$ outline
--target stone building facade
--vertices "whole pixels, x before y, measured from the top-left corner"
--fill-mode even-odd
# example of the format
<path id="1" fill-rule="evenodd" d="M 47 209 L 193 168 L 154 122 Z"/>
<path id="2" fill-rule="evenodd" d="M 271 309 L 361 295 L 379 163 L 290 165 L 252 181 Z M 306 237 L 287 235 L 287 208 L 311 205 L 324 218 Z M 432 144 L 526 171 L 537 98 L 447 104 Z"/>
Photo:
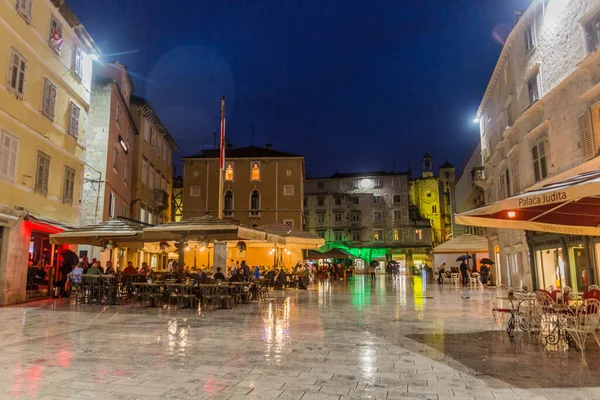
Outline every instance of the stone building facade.
<path id="1" fill-rule="evenodd" d="M 410 174 L 379 171 L 370 173 L 337 173 L 329 177 L 307 179 L 305 183 L 304 211 L 304 229 L 325 239 L 327 247 L 345 249 L 360 258 L 358 268 L 364 267 L 362 260 L 376 260 L 383 264 L 387 260 L 395 259 L 404 267 L 425 262 L 432 245 L 432 231 L 430 221 L 420 217 L 417 209 L 411 206 L 409 199 Z"/>
<path id="2" fill-rule="evenodd" d="M 481 153 L 485 170 L 485 200 L 488 204 L 539 186 L 559 175 L 573 176 L 584 170 L 597 169 L 600 126 L 600 53 L 596 51 L 599 41 L 600 2 L 591 0 L 534 0 L 515 25 L 504 46 L 476 116 L 480 125 Z M 598 276 L 595 259 L 599 256 L 595 238 L 542 234 L 513 230 L 487 229 L 491 254 L 497 263 L 492 271 L 495 282 L 513 286 L 527 285 L 537 287 L 570 285 L 575 291 L 581 291 Z"/>
<path id="3" fill-rule="evenodd" d="M 49 243 L 49 234 L 60 232 L 66 227 L 76 224 L 80 209 L 84 165 L 83 156 L 85 149 L 83 142 L 86 135 L 85 123 L 90 109 L 90 97 L 92 73 L 92 59 L 101 53 L 76 16 L 64 1 L 7 0 L 0 3 L 0 125 L 1 146 L 0 155 L 0 306 L 22 302 L 47 290 L 49 285 L 45 280 L 38 285 L 29 280 L 28 263 L 38 263 L 49 276 L 55 271 L 59 261 L 58 249 Z"/>
<path id="4" fill-rule="evenodd" d="M 483 183 L 484 179 L 484 169 L 481 154 L 481 143 L 480 140 L 470 154 L 462 169 L 462 173 L 456 182 L 455 189 L 455 201 L 456 199 L 455 213 L 458 214 L 472 210 L 482 206 L 485 204 Z M 470 226 L 454 225 L 454 238 L 466 233 L 481 236 L 485 236 L 485 228 Z"/>
<path id="5" fill-rule="evenodd" d="M 248 226 L 257 226 L 278 223 L 301 229 L 302 225 L 304 185 L 304 157 L 275 150 L 269 144 L 264 147 L 253 146 L 238 148 L 228 145 L 226 149 L 223 195 L 223 214 L 225 218 L 230 218 Z M 183 189 L 183 219 L 210 214 L 214 216 L 218 215 L 219 150 L 203 150 L 198 154 L 184 158 Z"/>
<path id="6" fill-rule="evenodd" d="M 80 223 L 84 225 L 97 223 L 121 216 L 130 218 L 130 212 L 133 159 L 132 149 L 137 129 L 129 110 L 130 96 L 133 90 L 133 85 L 126 68 L 118 63 L 99 64 L 95 65 L 91 99 L 92 105 L 88 123 L 88 132 L 85 143 L 86 147 L 85 160 L 86 164 Z"/>
<path id="7" fill-rule="evenodd" d="M 171 221 L 171 206 L 173 166 L 172 160 L 173 152 L 177 149 L 177 145 L 167 129 L 163 124 L 152 106 L 146 99 L 132 95 L 130 109 L 139 133 L 134 139 L 133 152 L 133 178 L 131 208 L 132 218 L 150 224 L 166 223 Z"/>

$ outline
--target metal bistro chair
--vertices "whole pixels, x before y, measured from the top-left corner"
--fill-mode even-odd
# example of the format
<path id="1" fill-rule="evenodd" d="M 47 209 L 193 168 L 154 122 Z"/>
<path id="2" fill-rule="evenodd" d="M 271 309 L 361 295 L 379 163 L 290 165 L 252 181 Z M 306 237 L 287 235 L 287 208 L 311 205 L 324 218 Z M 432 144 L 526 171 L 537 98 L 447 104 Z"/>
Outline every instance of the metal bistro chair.
<path id="1" fill-rule="evenodd" d="M 470 284 L 474 285 L 478 285 L 480 282 L 479 277 L 480 279 L 480 274 L 476 272 L 473 272 L 470 276 Z"/>
<path id="2" fill-rule="evenodd" d="M 457 273 L 452 273 L 450 279 L 450 283 L 453 284 L 459 285 L 460 283 L 459 274 Z"/>
<path id="3" fill-rule="evenodd" d="M 600 341 L 596 333 L 599 321 L 600 303 L 597 299 L 590 298 L 583 301 L 581 305 L 577 309 L 574 314 L 570 314 L 563 316 L 563 328 L 567 334 L 571 336 L 577 347 L 581 352 L 585 351 L 587 334 L 592 334 L 594 337 L 599 347 L 600 347 Z"/>

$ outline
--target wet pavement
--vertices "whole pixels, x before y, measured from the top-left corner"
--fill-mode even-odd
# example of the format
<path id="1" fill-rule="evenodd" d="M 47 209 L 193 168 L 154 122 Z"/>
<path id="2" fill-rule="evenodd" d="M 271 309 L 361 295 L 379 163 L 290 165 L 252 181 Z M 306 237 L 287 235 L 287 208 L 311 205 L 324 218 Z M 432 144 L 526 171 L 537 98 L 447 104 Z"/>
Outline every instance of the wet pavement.
<path id="1" fill-rule="evenodd" d="M 65 301 L 44 301 L 0 309 L 0 399 L 242 399 L 386 399 L 600 399 L 600 350 L 592 341 L 584 355 L 574 350 L 548 350 L 541 347 L 536 338 L 520 331 L 511 339 L 491 317 L 490 291 L 477 288 L 464 290 L 450 285 L 424 284 L 420 277 L 400 279 L 392 283 L 380 276 L 375 283 L 361 277 L 338 282 L 315 285 L 308 291 L 290 290 L 273 294 L 271 299 L 237 307 L 229 311 L 164 310 L 135 307 L 74 306 Z"/>

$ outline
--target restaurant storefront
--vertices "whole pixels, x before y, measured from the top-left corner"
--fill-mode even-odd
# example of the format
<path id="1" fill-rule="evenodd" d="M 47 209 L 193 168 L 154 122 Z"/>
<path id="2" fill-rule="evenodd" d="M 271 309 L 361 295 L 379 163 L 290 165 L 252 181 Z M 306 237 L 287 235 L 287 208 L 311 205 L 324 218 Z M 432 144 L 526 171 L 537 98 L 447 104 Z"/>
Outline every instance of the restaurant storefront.
<path id="1" fill-rule="evenodd" d="M 533 289 L 553 287 L 562 288 L 569 286 L 574 292 L 583 292 L 589 285 L 598 283 L 600 260 L 600 170 L 590 170 L 570 176 L 566 173 L 552 182 L 541 184 L 522 194 L 508 198 L 486 206 L 457 215 L 456 224 L 502 229 L 512 229 L 525 231 L 531 265 Z"/>
<path id="2" fill-rule="evenodd" d="M 528 242 L 531 248 L 533 255 L 535 275 L 535 285 L 537 289 L 553 286 L 557 288 L 571 287 L 576 292 L 583 292 L 589 285 L 598 283 L 598 252 L 600 248 L 600 238 L 582 236 L 527 232 Z"/>

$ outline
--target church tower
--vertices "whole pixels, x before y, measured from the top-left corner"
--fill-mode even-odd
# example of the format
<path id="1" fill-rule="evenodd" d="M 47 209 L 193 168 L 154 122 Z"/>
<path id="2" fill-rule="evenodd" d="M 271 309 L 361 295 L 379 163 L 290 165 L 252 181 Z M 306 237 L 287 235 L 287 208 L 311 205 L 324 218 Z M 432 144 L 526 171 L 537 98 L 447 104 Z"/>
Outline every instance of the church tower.
<path id="1" fill-rule="evenodd" d="M 422 177 L 426 178 L 435 176 L 433 174 L 432 157 L 427 152 L 423 157 Z"/>

